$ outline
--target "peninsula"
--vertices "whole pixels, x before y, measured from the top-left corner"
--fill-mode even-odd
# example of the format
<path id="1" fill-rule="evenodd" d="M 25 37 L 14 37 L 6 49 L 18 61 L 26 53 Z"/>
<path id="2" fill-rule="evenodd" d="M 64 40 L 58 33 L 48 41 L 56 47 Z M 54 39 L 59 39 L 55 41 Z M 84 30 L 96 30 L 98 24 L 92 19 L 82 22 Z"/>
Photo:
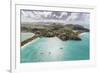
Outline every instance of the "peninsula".
<path id="1" fill-rule="evenodd" d="M 26 40 L 21 42 L 21 46 L 22 46 L 27 43 L 36 38 L 38 37 L 42 38 L 40 37 L 57 37 L 63 41 L 70 40 L 78 40 L 76 41 L 81 40 L 81 37 L 80 39 L 79 34 L 85 32 L 89 32 L 89 29 L 82 26 L 78 24 L 67 24 L 63 25 L 58 23 L 54 23 L 42 24 L 43 23 L 39 24 L 28 24 L 24 23 L 26 24 L 21 24 L 21 32 L 30 32 L 35 34 L 35 35 L 28 39 L 26 39 Z"/>

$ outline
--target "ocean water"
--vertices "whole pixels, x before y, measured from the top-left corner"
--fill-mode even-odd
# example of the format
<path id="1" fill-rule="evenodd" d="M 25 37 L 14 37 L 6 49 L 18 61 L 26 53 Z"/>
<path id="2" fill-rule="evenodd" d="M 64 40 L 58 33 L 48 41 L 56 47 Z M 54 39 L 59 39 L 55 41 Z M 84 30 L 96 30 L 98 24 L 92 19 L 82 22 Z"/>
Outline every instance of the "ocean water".
<path id="1" fill-rule="evenodd" d="M 21 63 L 27 63 L 38 62 L 42 62 L 57 61 L 68 61 L 83 60 L 89 60 L 89 49 L 90 51 L 89 44 L 89 33 L 85 33 L 80 36 L 82 40 L 81 41 L 77 41 L 71 40 L 63 41 L 56 37 L 50 38 L 43 38 L 43 37 L 36 41 L 31 43 L 28 45 L 22 48 L 21 49 L 21 54 L 20 52 L 21 56 L 20 54 Z"/>
<path id="2" fill-rule="evenodd" d="M 21 33 L 21 41 L 23 41 L 33 36 L 34 34 L 33 33 L 25 32 L 23 33 Z"/>

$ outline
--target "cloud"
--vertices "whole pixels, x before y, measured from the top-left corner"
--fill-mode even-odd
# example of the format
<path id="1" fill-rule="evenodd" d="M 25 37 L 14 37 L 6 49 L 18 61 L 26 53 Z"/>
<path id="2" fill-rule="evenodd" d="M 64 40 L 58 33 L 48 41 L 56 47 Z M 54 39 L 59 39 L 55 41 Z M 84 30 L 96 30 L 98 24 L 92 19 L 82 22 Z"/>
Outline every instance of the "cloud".
<path id="1" fill-rule="evenodd" d="M 79 13 L 71 13 L 71 15 L 65 20 L 67 21 L 71 21 L 75 20 L 79 17 Z"/>
<path id="2" fill-rule="evenodd" d="M 39 11 L 33 10 L 22 10 L 21 13 L 21 22 L 57 22 L 61 23 L 59 22 L 63 23 L 68 24 L 66 23 L 77 24 L 83 24 L 81 25 L 85 24 L 89 24 L 89 21 L 90 17 L 89 13 L 79 12 L 71 12 L 57 11 L 49 11 L 37 10 Z"/>
<path id="3" fill-rule="evenodd" d="M 60 16 L 59 17 L 59 18 L 63 18 L 63 16 L 66 16 L 67 18 L 68 13 L 66 12 L 62 12 Z"/>
<path id="4" fill-rule="evenodd" d="M 29 19 L 40 19 L 40 16 L 35 14 L 31 11 L 22 11 L 22 17 Z M 26 19 L 26 21 L 27 21 L 27 20 Z"/>

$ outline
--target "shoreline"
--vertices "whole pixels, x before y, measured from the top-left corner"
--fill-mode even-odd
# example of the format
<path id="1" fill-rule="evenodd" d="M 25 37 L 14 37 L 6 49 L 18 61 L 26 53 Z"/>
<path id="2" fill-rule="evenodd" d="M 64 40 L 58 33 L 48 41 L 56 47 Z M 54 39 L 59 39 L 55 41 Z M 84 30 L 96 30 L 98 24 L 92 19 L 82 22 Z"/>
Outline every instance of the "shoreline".
<path id="1" fill-rule="evenodd" d="M 30 32 L 21 32 L 21 40 L 22 38 L 21 42 L 26 40 L 27 39 L 33 37 L 31 36 L 35 36 L 35 34 Z M 24 38 L 23 40 L 23 36 L 27 36 L 29 37 L 24 37 L 25 39 Z M 27 35 L 27 34 L 28 34 L 29 35 Z"/>
<path id="2" fill-rule="evenodd" d="M 36 39 L 34 39 L 31 41 L 22 46 L 21 45 L 21 49 L 22 49 L 33 42 L 34 42 L 40 39 L 38 36 Z"/>
<path id="3" fill-rule="evenodd" d="M 79 37 L 80 37 L 84 35 L 85 34 L 87 33 L 85 32 L 81 33 L 80 32 Z"/>
<path id="4" fill-rule="evenodd" d="M 34 39 L 31 41 L 20 47 L 23 48 L 28 45 L 32 43 L 33 42 L 37 41 L 37 40 L 41 38 L 37 37 L 38 38 Z M 82 34 L 81 32 L 78 36 L 80 37 L 84 35 L 85 33 L 84 31 Z"/>

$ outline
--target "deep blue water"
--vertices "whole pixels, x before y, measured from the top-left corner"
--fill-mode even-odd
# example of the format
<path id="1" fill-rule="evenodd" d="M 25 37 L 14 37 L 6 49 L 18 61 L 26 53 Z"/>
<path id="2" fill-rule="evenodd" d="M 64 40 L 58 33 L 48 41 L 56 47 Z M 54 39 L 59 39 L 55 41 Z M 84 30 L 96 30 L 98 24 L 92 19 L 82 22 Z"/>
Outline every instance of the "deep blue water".
<path id="1" fill-rule="evenodd" d="M 81 39 L 82 39 L 81 41 L 77 41 L 71 40 L 63 41 L 56 37 L 50 38 L 41 38 L 38 40 L 34 42 L 33 42 L 30 44 L 22 48 L 21 49 L 21 55 L 20 60 L 21 58 L 21 63 L 25 63 L 36 62 L 41 62 L 56 61 L 67 61 L 82 60 L 89 60 L 89 33 L 83 33 L 85 34 L 81 35 Z"/>

